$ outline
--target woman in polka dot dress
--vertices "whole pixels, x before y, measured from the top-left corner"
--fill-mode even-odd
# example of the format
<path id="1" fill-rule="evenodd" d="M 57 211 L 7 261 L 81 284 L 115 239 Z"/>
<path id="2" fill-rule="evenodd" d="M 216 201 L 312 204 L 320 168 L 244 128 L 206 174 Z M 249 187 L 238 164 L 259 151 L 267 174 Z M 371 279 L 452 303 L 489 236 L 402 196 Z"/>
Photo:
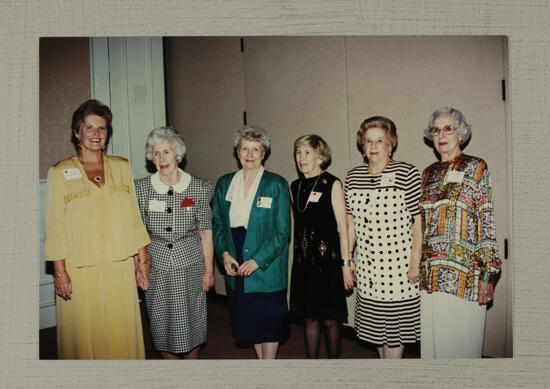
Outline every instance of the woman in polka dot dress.
<path id="1" fill-rule="evenodd" d="M 390 154 L 397 144 L 396 126 L 391 120 L 380 116 L 365 119 L 357 133 L 357 145 L 364 157 L 366 163 L 349 171 L 345 183 L 345 193 L 350 239 L 350 251 L 356 246 L 357 297 L 355 311 L 355 330 L 359 339 L 376 344 L 380 358 L 402 358 L 405 344 L 420 341 L 420 309 L 418 284 L 422 239 L 421 223 L 418 204 L 421 186 L 420 175 L 417 168 L 408 163 L 393 161 Z"/>

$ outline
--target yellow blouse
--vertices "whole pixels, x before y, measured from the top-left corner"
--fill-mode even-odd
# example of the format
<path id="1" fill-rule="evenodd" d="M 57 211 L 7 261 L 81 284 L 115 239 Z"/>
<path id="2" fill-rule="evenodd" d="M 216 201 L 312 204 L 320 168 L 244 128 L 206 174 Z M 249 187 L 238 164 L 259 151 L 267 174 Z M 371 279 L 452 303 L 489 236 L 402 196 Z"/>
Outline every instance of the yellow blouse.
<path id="1" fill-rule="evenodd" d="M 138 249 L 147 245 L 150 241 L 138 209 L 132 173 L 128 161 L 120 157 L 104 155 L 104 166 L 105 184 L 103 188 L 98 187 L 88 179 L 82 166 L 76 156 L 60 161 L 49 169 L 47 179 L 45 260 L 52 261 L 65 259 L 67 268 L 98 265 L 107 261 L 117 261 L 122 260 L 136 253 Z"/>

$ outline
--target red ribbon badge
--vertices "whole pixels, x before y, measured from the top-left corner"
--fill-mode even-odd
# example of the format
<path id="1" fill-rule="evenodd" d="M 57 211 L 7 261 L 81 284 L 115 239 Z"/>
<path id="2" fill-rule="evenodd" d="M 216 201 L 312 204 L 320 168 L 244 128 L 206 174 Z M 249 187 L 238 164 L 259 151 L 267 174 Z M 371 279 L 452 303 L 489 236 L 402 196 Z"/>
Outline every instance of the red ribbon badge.
<path id="1" fill-rule="evenodd" d="M 182 208 L 187 207 L 189 207 L 195 204 L 195 202 L 193 198 L 189 198 L 187 197 L 183 199 L 181 205 Z"/>

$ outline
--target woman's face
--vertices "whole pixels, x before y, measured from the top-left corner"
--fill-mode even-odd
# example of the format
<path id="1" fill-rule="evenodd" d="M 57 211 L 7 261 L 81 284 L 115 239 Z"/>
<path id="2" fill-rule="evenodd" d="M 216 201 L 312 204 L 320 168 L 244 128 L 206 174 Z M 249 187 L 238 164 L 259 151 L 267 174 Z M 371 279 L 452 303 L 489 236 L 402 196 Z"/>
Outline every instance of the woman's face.
<path id="1" fill-rule="evenodd" d="M 433 136 L 434 145 L 439 154 L 443 157 L 455 155 L 460 152 L 460 144 L 459 131 L 457 130 L 458 124 L 451 114 L 447 113 L 443 113 L 436 117 L 433 122 L 433 128 L 440 129 L 439 134 Z M 451 134 L 446 134 L 440 130 L 447 126 L 450 126 L 455 129 Z"/>
<path id="2" fill-rule="evenodd" d="M 363 148 L 364 152 L 370 163 L 374 163 L 383 162 L 387 160 L 392 150 L 392 146 L 390 142 L 387 137 L 385 130 L 379 127 L 372 127 L 367 129 L 365 133 Z"/>
<path id="3" fill-rule="evenodd" d="M 108 133 L 106 120 L 98 115 L 90 114 L 85 117 L 81 124 L 78 132 L 75 132 L 75 135 L 80 141 L 81 150 L 85 150 L 95 152 L 100 152 L 104 147 L 106 143 Z"/>
<path id="4" fill-rule="evenodd" d="M 237 152 L 238 157 L 243 169 L 252 169 L 259 168 L 263 159 L 265 155 L 265 151 L 263 146 L 260 142 L 253 140 L 243 138 L 240 142 Z"/>
<path id="5" fill-rule="evenodd" d="M 156 167 L 159 174 L 163 176 L 170 175 L 176 172 L 178 168 L 178 156 L 174 150 L 172 142 L 167 140 L 162 140 L 164 141 L 156 142 L 152 147 L 153 161 Z"/>
<path id="6" fill-rule="evenodd" d="M 307 177 L 315 176 L 321 172 L 321 167 L 322 161 L 316 149 L 315 149 L 310 146 L 304 145 L 297 148 L 295 153 L 295 157 L 296 161 L 299 171 Z"/>

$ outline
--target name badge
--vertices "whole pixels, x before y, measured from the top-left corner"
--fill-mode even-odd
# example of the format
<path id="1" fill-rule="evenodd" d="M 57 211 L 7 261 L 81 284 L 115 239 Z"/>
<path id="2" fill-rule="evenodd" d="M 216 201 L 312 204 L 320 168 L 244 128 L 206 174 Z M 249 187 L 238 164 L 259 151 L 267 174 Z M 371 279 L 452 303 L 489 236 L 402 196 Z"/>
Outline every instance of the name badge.
<path id="1" fill-rule="evenodd" d="M 391 186 L 395 184 L 395 173 L 385 173 L 381 175 L 381 179 L 380 184 L 382 186 Z"/>
<path id="2" fill-rule="evenodd" d="M 308 202 L 312 202 L 315 203 L 319 202 L 320 198 L 321 198 L 322 192 L 316 192 L 312 191 L 310 194 L 309 199 L 308 197 Z"/>
<path id="3" fill-rule="evenodd" d="M 79 169 L 77 168 L 72 168 L 68 169 L 64 169 L 63 172 L 65 179 L 68 180 L 78 179 L 82 177 L 82 175 Z"/>
<path id="4" fill-rule="evenodd" d="M 164 201 L 153 199 L 149 201 L 149 211 L 156 212 L 164 212 L 166 206 L 166 202 Z"/>
<path id="5" fill-rule="evenodd" d="M 262 208 L 271 208 L 272 202 L 272 198 L 268 197 L 258 197 L 257 201 L 256 206 Z"/>
<path id="6" fill-rule="evenodd" d="M 459 183 L 463 182 L 464 174 L 464 172 L 456 171 L 450 171 L 448 173 L 445 181 L 449 183 Z"/>

